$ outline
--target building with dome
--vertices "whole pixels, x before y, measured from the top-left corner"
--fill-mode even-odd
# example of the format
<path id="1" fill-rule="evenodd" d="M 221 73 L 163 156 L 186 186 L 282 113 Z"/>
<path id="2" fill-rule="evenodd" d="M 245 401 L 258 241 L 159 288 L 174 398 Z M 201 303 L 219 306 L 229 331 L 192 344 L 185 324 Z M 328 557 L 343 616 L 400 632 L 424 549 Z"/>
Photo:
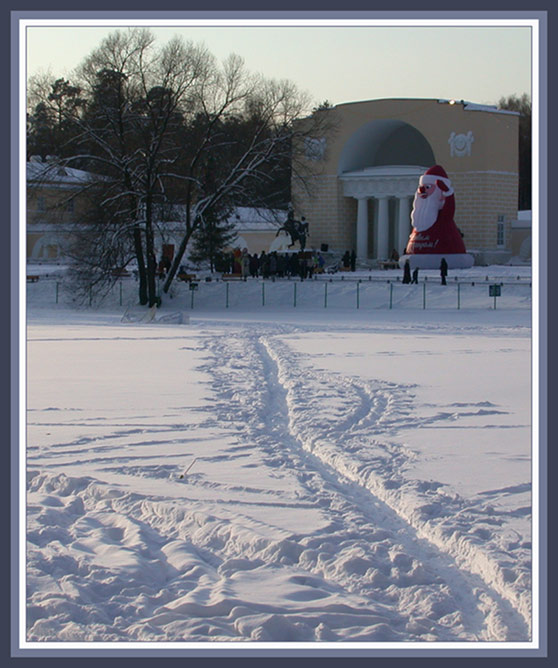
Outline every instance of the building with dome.
<path id="1" fill-rule="evenodd" d="M 314 173 L 309 193 L 292 180 L 292 204 L 296 219 L 304 216 L 309 224 L 308 248 L 336 251 L 355 250 L 360 261 L 369 265 L 389 258 L 394 248 L 401 256 L 405 249 L 411 229 L 410 212 L 420 176 L 433 165 L 442 165 L 451 181 L 455 194 L 455 222 L 463 236 L 467 252 L 473 255 L 477 264 L 505 263 L 513 256 L 530 257 L 530 220 L 518 213 L 519 156 L 518 151 L 518 113 L 463 101 L 427 99 L 381 99 L 341 104 L 318 112 L 332 115 L 335 132 L 326 137 L 306 137 L 302 150 Z M 53 261 L 62 259 L 74 223 L 90 203 L 81 194 L 84 182 L 93 176 L 77 169 L 52 167 L 33 157 L 27 165 L 27 256 L 29 261 Z M 241 208 L 233 213 L 238 237 L 234 244 L 246 247 L 250 253 L 286 248 L 289 242 L 285 234 L 276 235 L 276 230 L 284 221 L 287 212 L 264 212 Z M 165 243 L 176 243 L 173 223 L 165 223 Z"/>
<path id="2" fill-rule="evenodd" d="M 342 104 L 319 112 L 334 115 L 335 132 L 329 137 L 314 137 L 305 140 L 305 158 L 319 174 L 312 178 L 310 194 L 293 182 L 293 204 L 297 218 L 304 215 L 310 224 L 310 245 L 317 248 L 354 249 L 361 262 L 388 259 L 393 249 L 402 255 L 410 233 L 410 212 L 420 176 L 431 166 L 438 164 L 444 167 L 455 191 L 456 206 L 455 221 L 461 232 L 467 249 L 479 264 L 507 262 L 512 256 L 512 229 L 518 218 L 518 113 L 463 101 L 426 99 L 382 99 Z"/>

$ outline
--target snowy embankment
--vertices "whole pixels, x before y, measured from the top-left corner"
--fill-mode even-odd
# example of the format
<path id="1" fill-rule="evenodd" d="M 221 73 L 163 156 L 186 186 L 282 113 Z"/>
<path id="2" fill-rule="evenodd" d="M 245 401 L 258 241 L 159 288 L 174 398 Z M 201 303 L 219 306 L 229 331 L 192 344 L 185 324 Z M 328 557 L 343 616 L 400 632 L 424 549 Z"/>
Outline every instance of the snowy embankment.
<path id="1" fill-rule="evenodd" d="M 294 307 L 289 303 L 246 309 L 192 310 L 188 291 L 167 308 L 189 313 L 189 324 L 121 323 L 124 309 L 75 311 L 30 306 L 28 314 L 27 553 L 27 640 L 40 643 L 60 641 L 281 642 L 429 642 L 528 641 L 531 633 L 531 557 L 530 312 L 521 293 L 515 308 L 453 309 L 429 296 L 431 309 L 378 310 Z"/>

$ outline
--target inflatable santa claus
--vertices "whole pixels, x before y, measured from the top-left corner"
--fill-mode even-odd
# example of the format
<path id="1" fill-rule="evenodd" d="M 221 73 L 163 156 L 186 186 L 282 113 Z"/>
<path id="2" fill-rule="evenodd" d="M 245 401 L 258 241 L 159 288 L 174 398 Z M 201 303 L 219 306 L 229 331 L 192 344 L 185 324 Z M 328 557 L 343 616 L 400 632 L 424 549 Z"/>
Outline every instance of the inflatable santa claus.
<path id="1" fill-rule="evenodd" d="M 435 165 L 427 170 L 420 178 L 414 201 L 411 219 L 413 229 L 409 238 L 404 255 L 399 260 L 400 268 L 404 267 L 406 260 L 410 262 L 411 268 L 438 269 L 444 257 L 449 268 L 469 268 L 474 264 L 474 258 L 466 252 L 462 236 L 454 221 L 455 202 L 454 191 L 446 172 L 441 166 Z"/>

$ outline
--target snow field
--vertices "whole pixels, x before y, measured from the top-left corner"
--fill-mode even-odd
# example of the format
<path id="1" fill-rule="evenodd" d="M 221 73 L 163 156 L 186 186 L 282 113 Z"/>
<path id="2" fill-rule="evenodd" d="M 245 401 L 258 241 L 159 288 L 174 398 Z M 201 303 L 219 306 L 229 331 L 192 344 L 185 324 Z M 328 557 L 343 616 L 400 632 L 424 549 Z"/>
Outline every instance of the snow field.
<path id="1" fill-rule="evenodd" d="M 305 313 L 278 304 L 276 309 L 190 312 L 190 325 L 121 323 L 122 310 L 102 311 L 30 308 L 28 316 L 27 553 L 27 640 L 32 643 L 67 642 L 315 642 L 324 643 L 527 642 L 531 634 L 530 312 L 523 307 L 499 311 L 398 310 L 370 313 L 336 310 Z"/>

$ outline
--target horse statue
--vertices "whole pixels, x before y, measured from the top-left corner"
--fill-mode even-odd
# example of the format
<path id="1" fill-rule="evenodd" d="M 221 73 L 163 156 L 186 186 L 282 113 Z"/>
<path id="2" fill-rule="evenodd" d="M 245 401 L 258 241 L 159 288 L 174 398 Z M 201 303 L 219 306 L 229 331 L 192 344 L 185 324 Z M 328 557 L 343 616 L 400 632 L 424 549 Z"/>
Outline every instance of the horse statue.
<path id="1" fill-rule="evenodd" d="M 300 249 L 304 252 L 308 231 L 308 224 L 303 216 L 301 221 L 294 219 L 293 213 L 289 212 L 287 220 L 284 225 L 278 228 L 276 235 L 276 238 L 280 232 L 286 232 L 291 237 L 291 244 L 287 247 L 291 248 L 298 241 L 300 245 Z"/>

